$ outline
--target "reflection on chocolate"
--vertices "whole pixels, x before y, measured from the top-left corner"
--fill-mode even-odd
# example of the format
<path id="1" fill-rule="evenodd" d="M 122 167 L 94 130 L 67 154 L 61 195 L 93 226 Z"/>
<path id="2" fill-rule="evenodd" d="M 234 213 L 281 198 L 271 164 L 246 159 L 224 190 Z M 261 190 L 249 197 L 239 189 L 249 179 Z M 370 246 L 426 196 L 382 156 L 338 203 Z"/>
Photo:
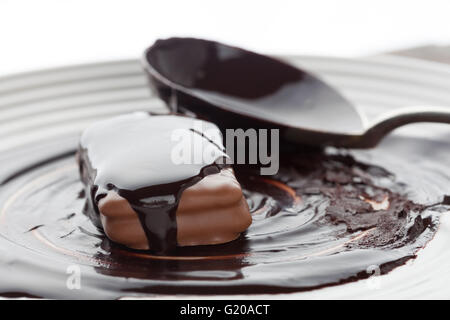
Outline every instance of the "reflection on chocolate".
<path id="1" fill-rule="evenodd" d="M 14 261 L 14 268 L 9 268 L 7 263 L 0 264 L 0 293 L 22 293 L 49 298 L 117 298 L 125 295 L 178 294 L 227 294 L 293 292 L 339 284 L 368 277 L 367 268 L 373 265 L 379 266 L 383 274 L 415 257 L 416 253 L 432 238 L 438 227 L 440 213 L 448 210 L 448 205 L 442 204 L 444 194 L 448 194 L 449 180 L 442 173 L 447 169 L 448 143 L 410 138 L 389 138 L 375 150 L 346 153 L 331 149 L 324 152 L 293 149 L 283 150 L 279 175 L 272 177 L 260 177 L 258 169 L 236 166 L 235 174 L 242 187 L 253 217 L 252 226 L 235 241 L 219 245 L 178 247 L 168 256 L 155 255 L 148 252 L 132 250 L 112 242 L 94 227 L 82 212 L 85 201 L 77 196 L 83 188 L 72 156 L 43 164 L 32 171 L 18 172 L 15 178 L 4 184 L 0 200 L 8 206 L 2 214 L 0 229 L 2 246 L 17 248 L 0 256 L 1 261 Z M 67 266 L 75 264 L 82 266 L 82 290 L 66 290 Z M 59 152 L 58 143 L 50 146 L 42 145 L 41 153 L 29 152 L 30 159 L 44 155 L 51 156 Z M 404 155 L 424 161 L 404 162 Z M 47 206 L 30 206 L 30 199 Z M 38 225 L 43 225 L 32 232 L 24 232 Z M 433 158 L 429 157 L 430 147 L 433 151 Z"/>
<path id="2" fill-rule="evenodd" d="M 183 116 L 167 115 L 151 115 L 142 112 L 118 117 L 102 121 L 85 130 L 82 136 L 78 156 L 81 176 L 88 196 L 87 213 L 99 227 L 103 226 L 110 238 L 137 249 L 150 249 L 156 252 L 167 253 L 178 245 L 214 244 L 233 240 L 248 227 L 251 221 L 241 190 L 231 171 L 220 173 L 226 166 L 224 147 L 206 136 L 198 134 L 196 127 L 200 124 L 203 131 L 218 130 L 213 124 Z M 181 134 L 189 134 L 189 139 L 180 140 L 194 156 L 188 163 L 177 163 L 173 156 L 179 142 L 173 137 L 176 130 L 184 130 Z M 213 150 L 210 161 L 202 156 L 206 150 Z M 193 197 L 206 198 L 210 200 L 195 201 Z M 194 161 L 196 154 L 200 154 L 200 161 Z M 231 218 L 235 224 L 226 223 L 227 218 Z M 207 176 L 211 176 L 205 182 L 198 183 Z M 142 230 L 146 234 L 147 242 L 142 235 Z M 140 227 L 135 215 L 135 211 L 140 221 Z M 222 210 L 216 210 L 220 202 Z"/>
<path id="3" fill-rule="evenodd" d="M 329 145 L 335 138 L 323 133 L 323 118 L 334 110 L 339 110 L 339 117 L 335 117 L 331 130 L 335 133 L 360 133 L 363 129 L 363 125 L 351 102 L 335 89 L 314 74 L 273 58 L 217 42 L 200 39 L 175 37 L 157 40 L 144 54 L 143 65 L 148 74 L 150 86 L 167 104 L 172 111 L 189 113 L 206 119 L 216 124 L 223 130 L 233 128 L 280 128 L 280 136 L 295 142 L 315 146 L 319 144 Z"/>

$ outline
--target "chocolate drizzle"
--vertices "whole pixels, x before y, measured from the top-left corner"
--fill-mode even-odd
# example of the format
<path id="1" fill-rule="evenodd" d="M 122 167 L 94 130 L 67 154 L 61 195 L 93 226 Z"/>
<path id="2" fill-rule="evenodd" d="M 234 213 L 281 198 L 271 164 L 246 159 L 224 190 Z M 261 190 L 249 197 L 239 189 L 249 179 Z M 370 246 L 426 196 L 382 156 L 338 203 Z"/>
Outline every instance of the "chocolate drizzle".
<path id="1" fill-rule="evenodd" d="M 224 147 L 194 128 L 201 124 L 204 131 L 216 129 L 213 124 L 181 116 L 165 115 L 152 115 L 145 113 L 134 113 L 101 122 L 87 130 L 82 137 L 78 154 L 81 178 L 85 185 L 89 196 L 86 213 L 100 228 L 98 203 L 101 198 L 106 196 L 107 192 L 113 190 L 126 199 L 137 213 L 148 240 L 151 250 L 158 253 L 168 253 L 176 247 L 177 241 L 176 211 L 183 191 L 208 175 L 217 173 L 226 165 Z M 173 137 L 174 130 L 183 130 L 182 134 L 188 135 L 183 138 L 179 146 L 185 150 L 200 153 L 211 146 L 215 147 L 215 161 L 211 163 L 192 161 L 188 163 L 176 164 L 172 156 L 177 144 Z"/>

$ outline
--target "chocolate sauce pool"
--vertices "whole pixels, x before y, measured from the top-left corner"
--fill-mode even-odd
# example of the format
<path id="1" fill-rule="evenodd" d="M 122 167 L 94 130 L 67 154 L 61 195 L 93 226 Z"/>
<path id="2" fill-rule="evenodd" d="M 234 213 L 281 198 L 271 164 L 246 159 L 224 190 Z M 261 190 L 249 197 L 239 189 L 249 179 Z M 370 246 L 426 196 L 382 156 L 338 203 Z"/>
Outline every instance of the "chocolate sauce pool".
<path id="1" fill-rule="evenodd" d="M 208 294 L 279 293 L 303 291 L 368 278 L 377 267 L 382 275 L 415 257 L 418 250 L 424 247 L 437 231 L 441 213 L 448 210 L 448 196 L 450 188 L 448 142 L 391 137 L 374 150 L 352 152 L 327 148 L 325 152 L 287 148 L 282 152 L 279 175 L 272 177 L 260 177 L 253 168 L 235 167 L 237 178 L 242 185 L 253 216 L 253 224 L 238 240 L 222 245 L 179 248 L 167 256 L 131 250 L 110 242 L 83 213 L 86 197 L 74 157 L 78 142 L 78 136 L 58 138 L 0 155 L 0 263 L 0 293 L 5 296 L 35 296 L 47 298 L 118 298 L 126 296 L 150 296 L 156 294 Z M 73 276 L 80 274 L 80 289 L 72 287 Z"/>

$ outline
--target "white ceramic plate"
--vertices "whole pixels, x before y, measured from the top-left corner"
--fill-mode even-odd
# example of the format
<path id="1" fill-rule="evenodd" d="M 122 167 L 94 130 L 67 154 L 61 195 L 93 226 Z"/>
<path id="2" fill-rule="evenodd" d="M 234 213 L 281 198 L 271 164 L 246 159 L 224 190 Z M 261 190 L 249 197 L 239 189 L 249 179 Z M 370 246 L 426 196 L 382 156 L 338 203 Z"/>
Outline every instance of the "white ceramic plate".
<path id="1" fill-rule="evenodd" d="M 56 135 L 65 135 L 75 146 L 80 132 L 92 122 L 99 118 L 139 110 L 164 111 L 166 107 L 147 88 L 145 76 L 138 60 L 124 60 L 62 68 L 16 75 L 0 78 L 0 154 L 32 142 L 49 140 Z M 391 56 L 380 56 L 363 59 L 343 59 L 319 57 L 285 57 L 281 58 L 312 71 L 333 85 L 364 112 L 368 121 L 388 110 L 411 105 L 433 105 L 450 106 L 450 68 L 445 65 Z M 450 216 L 443 215 L 441 227 L 434 239 L 419 254 L 418 258 L 386 275 L 377 278 L 314 291 L 286 295 L 264 296 L 270 298 L 450 298 L 450 247 Z M 414 124 L 398 130 L 394 134 L 421 136 L 450 142 L 450 128 L 446 125 L 434 125 L 433 134 L 428 129 L 431 124 Z M 450 167 L 450 150 L 447 163 Z"/>

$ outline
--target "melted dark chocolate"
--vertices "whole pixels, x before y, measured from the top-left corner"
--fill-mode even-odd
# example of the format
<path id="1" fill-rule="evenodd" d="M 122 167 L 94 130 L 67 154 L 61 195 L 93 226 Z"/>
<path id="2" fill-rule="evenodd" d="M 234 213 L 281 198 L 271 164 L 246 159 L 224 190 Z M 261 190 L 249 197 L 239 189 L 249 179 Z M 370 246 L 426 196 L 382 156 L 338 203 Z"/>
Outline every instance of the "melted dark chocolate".
<path id="1" fill-rule="evenodd" d="M 216 246 L 178 247 L 169 256 L 153 255 L 148 252 L 130 250 L 108 240 L 82 212 L 85 200 L 79 192 L 83 187 L 71 154 L 64 159 L 52 157 L 61 151 L 60 145 L 71 145 L 61 137 L 58 144 L 43 145 L 29 153 L 27 167 L 45 156 L 52 160 L 31 170 L 21 171 L 10 158 L 2 158 L 1 184 L 0 201 L 5 204 L 0 217 L 1 250 L 0 261 L 0 294 L 19 296 L 38 296 L 48 298 L 117 298 L 125 295 L 136 296 L 159 294 L 227 294 L 295 292 L 364 279 L 372 274 L 366 271 L 369 266 L 379 266 L 381 275 L 410 260 L 432 238 L 437 229 L 440 213 L 448 210 L 448 205 L 442 204 L 443 196 L 448 194 L 450 183 L 444 171 L 448 168 L 448 143 L 408 138 L 390 138 L 375 150 L 348 153 L 331 149 L 325 152 L 292 149 L 286 148 L 281 155 L 280 173 L 274 177 L 261 177 L 251 167 L 235 166 L 236 175 L 242 186 L 253 216 L 253 223 L 245 234 L 233 242 Z M 73 265 L 81 267 L 82 290 L 70 290 L 66 288 L 67 267 Z M 383 204 L 387 196 L 390 206 Z M 15 178 L 7 179 L 14 172 Z M 36 230 L 25 232 L 39 225 Z M 433 158 L 428 156 L 433 149 Z M 17 157 L 12 152 L 8 157 Z M 415 161 L 404 161 L 406 157 Z"/>
<path id="2" fill-rule="evenodd" d="M 168 105 L 173 111 L 194 113 L 199 117 L 204 117 L 224 129 L 235 128 L 281 128 L 281 137 L 308 145 L 331 144 L 345 138 L 347 134 L 362 133 L 364 128 L 360 117 L 351 102 L 335 89 L 315 75 L 273 58 L 235 47 L 213 41 L 191 38 L 170 38 L 157 40 L 145 53 L 143 63 L 149 77 L 149 82 L 153 89 Z M 339 114 L 332 122 L 324 125 L 323 119 L 328 119 L 331 111 Z M 326 132 L 344 135 L 334 135 L 330 136 Z"/>
<path id="3" fill-rule="evenodd" d="M 183 191 L 197 182 L 207 175 L 217 173 L 226 165 L 223 160 L 226 156 L 223 146 L 208 138 L 196 129 L 200 124 L 203 132 L 216 129 L 213 124 L 182 116 L 166 115 L 152 115 L 141 112 L 122 116 L 101 122 L 86 130 L 81 139 L 79 153 L 80 172 L 82 180 L 86 186 L 88 197 L 87 213 L 99 228 L 98 201 L 112 189 L 127 200 L 138 215 L 152 251 L 159 253 L 168 253 L 176 247 L 177 239 L 176 211 Z M 203 156 L 203 151 L 214 146 L 216 156 L 211 163 L 205 163 L 203 158 L 197 162 L 192 158 L 191 163 L 176 164 L 171 157 L 177 144 L 188 149 L 191 153 L 198 152 Z M 175 130 L 182 130 L 187 137 L 179 142 L 173 139 Z"/>

